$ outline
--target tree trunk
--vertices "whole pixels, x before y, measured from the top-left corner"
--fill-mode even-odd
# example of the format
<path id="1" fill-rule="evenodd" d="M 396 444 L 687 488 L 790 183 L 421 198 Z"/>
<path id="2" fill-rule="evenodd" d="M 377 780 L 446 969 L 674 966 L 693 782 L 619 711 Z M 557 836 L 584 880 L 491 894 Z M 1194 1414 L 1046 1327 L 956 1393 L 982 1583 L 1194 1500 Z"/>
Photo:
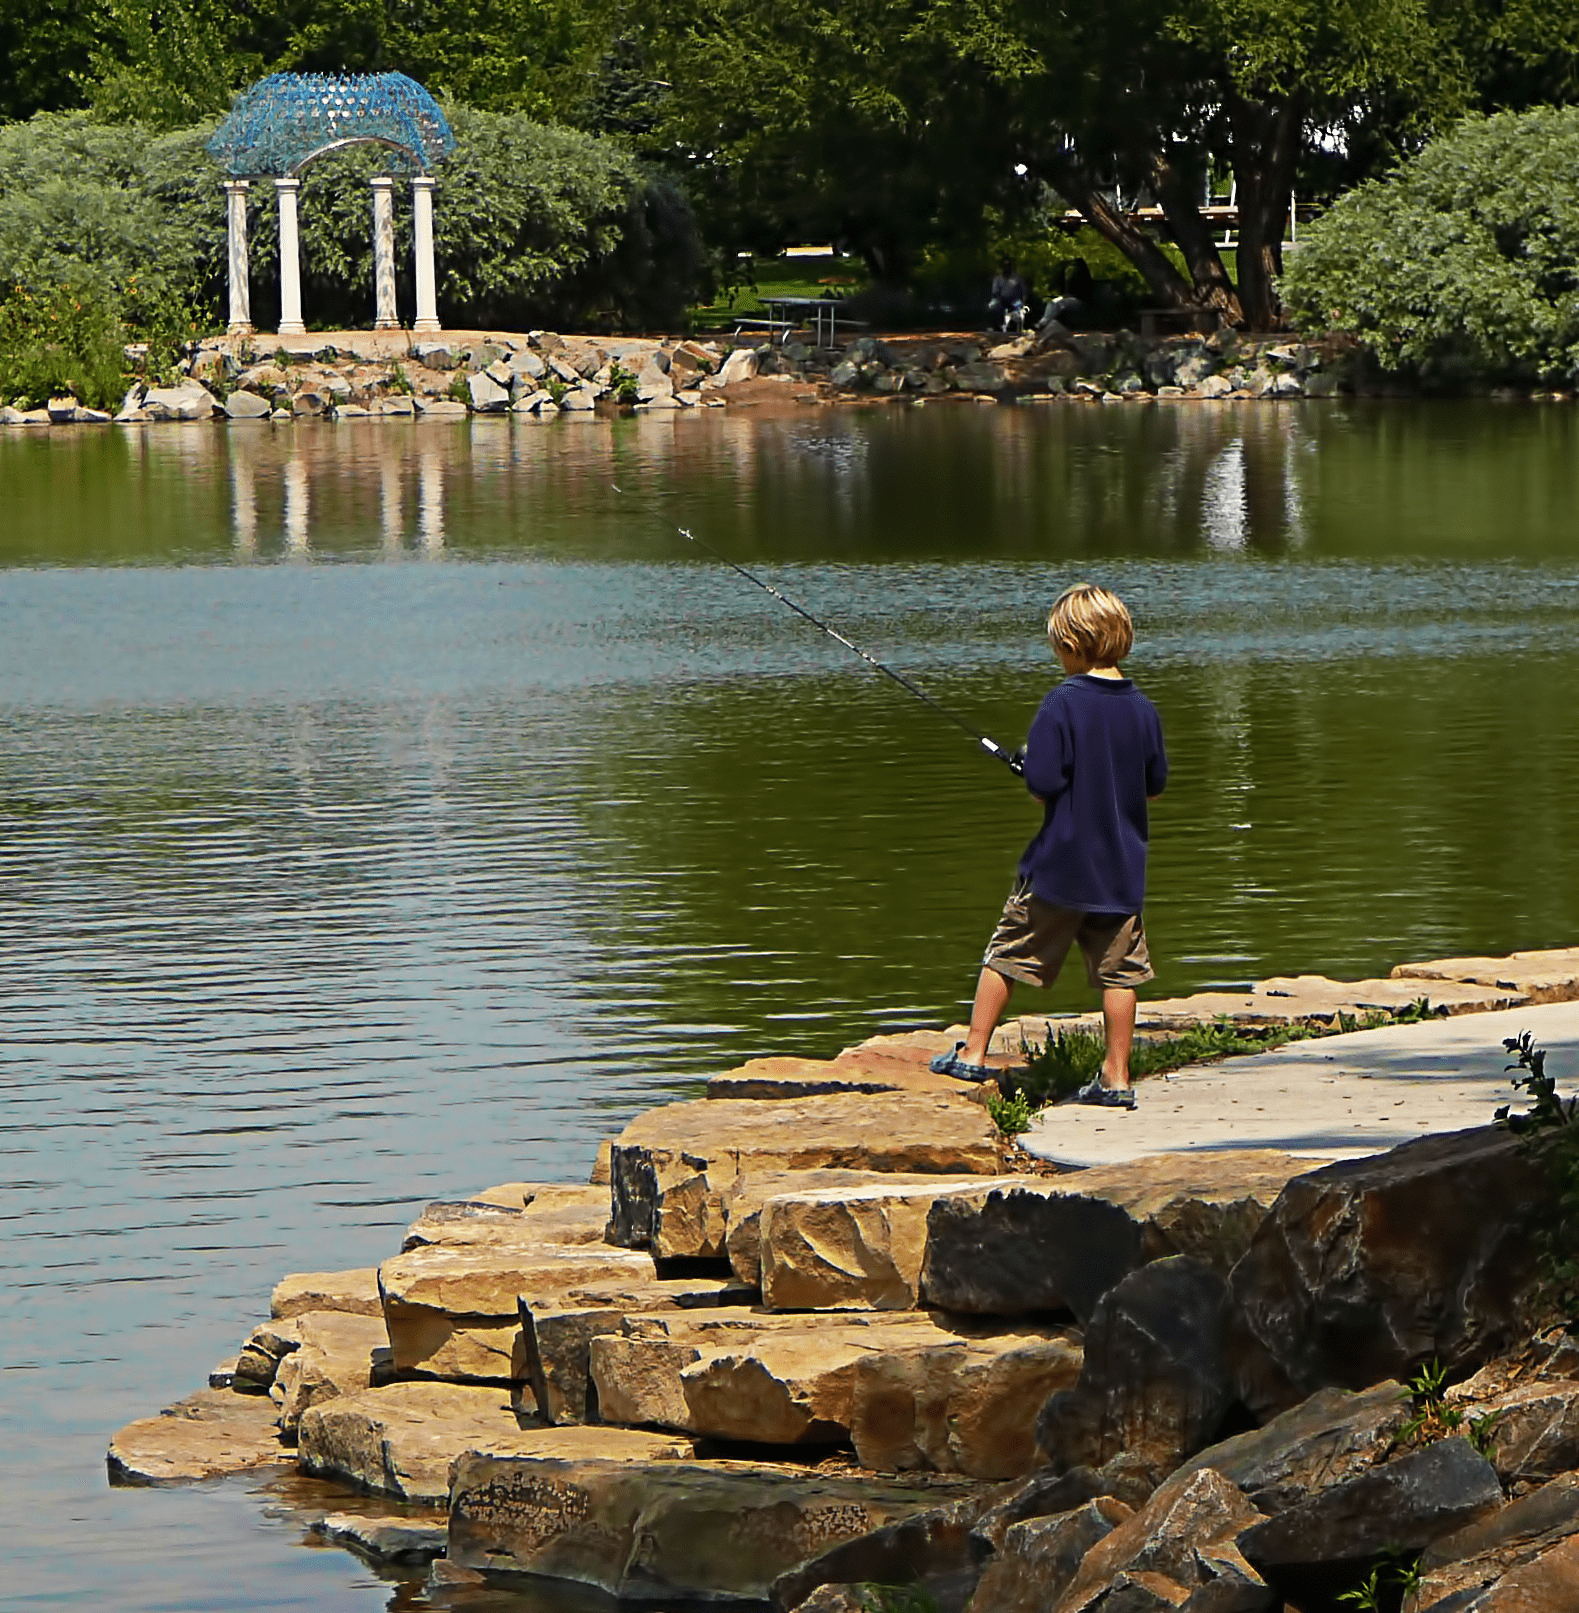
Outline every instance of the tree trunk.
<path id="1" fill-rule="evenodd" d="M 1084 216 L 1090 225 L 1129 259 L 1161 302 L 1170 307 L 1188 308 L 1195 305 L 1194 290 L 1148 232 L 1131 221 L 1099 192 L 1094 182 L 1075 156 L 1065 153 L 1049 159 L 1047 177 L 1055 189 Z"/>
<path id="2" fill-rule="evenodd" d="M 1206 219 L 1202 215 L 1193 177 L 1166 153 L 1159 153 L 1153 158 L 1150 183 L 1190 272 L 1196 306 L 1218 310 L 1225 320 L 1236 327 L 1245 324 L 1240 299 L 1226 270 Z"/>
<path id="3" fill-rule="evenodd" d="M 1282 269 L 1282 239 L 1292 196 L 1293 175 L 1304 133 L 1303 96 L 1296 95 L 1280 103 L 1257 102 L 1233 95 L 1229 107 L 1239 217 L 1238 290 L 1248 329 L 1271 330 L 1283 327 L 1282 313 L 1275 282 Z"/>

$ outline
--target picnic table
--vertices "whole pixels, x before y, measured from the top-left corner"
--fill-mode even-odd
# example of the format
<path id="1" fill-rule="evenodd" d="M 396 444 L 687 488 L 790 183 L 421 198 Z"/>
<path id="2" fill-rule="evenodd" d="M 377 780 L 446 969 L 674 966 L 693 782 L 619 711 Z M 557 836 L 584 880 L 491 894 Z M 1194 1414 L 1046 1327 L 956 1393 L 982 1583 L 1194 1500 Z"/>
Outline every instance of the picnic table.
<path id="1" fill-rule="evenodd" d="M 775 323 L 782 322 L 790 328 L 802 323 L 810 324 L 814 330 L 818 347 L 830 347 L 834 345 L 837 323 L 854 323 L 838 320 L 838 314 L 845 304 L 843 298 L 770 295 L 762 295 L 761 300 Z"/>

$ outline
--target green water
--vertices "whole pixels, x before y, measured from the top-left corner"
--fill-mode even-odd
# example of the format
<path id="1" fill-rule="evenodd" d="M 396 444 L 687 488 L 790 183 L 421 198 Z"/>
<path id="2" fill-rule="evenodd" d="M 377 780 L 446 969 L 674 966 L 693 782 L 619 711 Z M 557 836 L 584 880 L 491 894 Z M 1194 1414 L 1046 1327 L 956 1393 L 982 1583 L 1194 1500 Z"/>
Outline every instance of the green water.
<path id="1" fill-rule="evenodd" d="M 1117 587 L 1138 621 L 1132 671 L 1162 711 L 1174 776 L 1155 813 L 1149 929 L 1162 994 L 1310 970 L 1361 976 L 1413 956 L 1571 944 L 1579 938 L 1574 625 L 1579 608 L 1579 443 L 1571 411 L 1487 405 L 941 408 L 576 422 L 375 423 L 0 434 L 0 1137 L 16 1301 L 0 1308 L 0 1408 L 10 1440 L 8 1607 L 423 1607 L 337 1552 L 299 1551 L 299 1514 L 258 1504 L 243 1486 L 160 1494 L 106 1490 L 101 1452 L 113 1428 L 193 1388 L 261 1312 L 279 1273 L 377 1261 L 423 1201 L 504 1180 L 582 1176 L 602 1134 L 708 1073 L 762 1052 L 826 1053 L 873 1033 L 956 1016 L 1034 813 L 1016 782 L 947 725 L 685 542 L 682 526 L 755 567 L 999 739 L 1016 743 L 1055 671 L 1040 630 L 1049 599 L 1079 577 Z M 1079 970 L 1034 1006 L 1087 1007 Z"/>

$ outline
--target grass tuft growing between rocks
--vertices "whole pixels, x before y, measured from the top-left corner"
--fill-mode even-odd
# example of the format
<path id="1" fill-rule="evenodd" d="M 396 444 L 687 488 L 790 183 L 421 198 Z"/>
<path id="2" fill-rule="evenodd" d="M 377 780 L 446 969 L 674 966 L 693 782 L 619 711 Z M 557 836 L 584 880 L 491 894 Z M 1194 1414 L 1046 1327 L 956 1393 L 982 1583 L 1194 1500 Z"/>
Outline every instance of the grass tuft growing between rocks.
<path id="1" fill-rule="evenodd" d="M 1398 1024 L 1414 1023 L 1436 1016 L 1426 996 L 1400 1009 L 1356 1015 L 1340 1013 L 1331 1028 L 1295 1025 L 1245 1031 L 1226 1018 L 1195 1026 L 1165 1039 L 1137 1043 L 1131 1051 L 1130 1070 L 1137 1079 L 1216 1059 L 1263 1052 L 1297 1041 Z M 1033 1110 L 1067 1099 L 1099 1073 L 1105 1056 L 1105 1040 L 1099 1032 L 1077 1028 L 1061 1030 L 1047 1044 L 1025 1044 L 1026 1069 L 1017 1079 L 1018 1093 L 1028 1099 Z"/>
<path id="2" fill-rule="evenodd" d="M 1527 1030 L 1515 1038 L 1505 1038 L 1503 1046 L 1515 1059 L 1506 1069 L 1515 1073 L 1511 1084 L 1531 1099 L 1531 1108 L 1516 1115 L 1507 1103 L 1494 1111 L 1497 1123 L 1524 1137 L 1530 1148 L 1539 1152 L 1557 1192 L 1557 1214 L 1536 1231 L 1542 1254 L 1544 1298 L 1554 1313 L 1567 1320 L 1579 1315 L 1579 1097 L 1561 1098 L 1554 1077 L 1546 1072 L 1546 1053 Z"/>

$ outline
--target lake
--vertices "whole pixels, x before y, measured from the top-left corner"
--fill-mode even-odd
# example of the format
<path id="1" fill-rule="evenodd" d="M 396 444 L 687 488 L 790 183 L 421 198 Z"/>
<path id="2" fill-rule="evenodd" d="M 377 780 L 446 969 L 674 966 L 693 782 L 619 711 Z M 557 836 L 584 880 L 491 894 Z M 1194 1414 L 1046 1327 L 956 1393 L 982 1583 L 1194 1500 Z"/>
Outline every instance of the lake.
<path id="1" fill-rule="evenodd" d="M 313 1487 L 242 1479 L 184 1491 L 110 1490 L 102 1455 L 114 1429 L 193 1390 L 253 1325 L 282 1273 L 376 1263 L 424 1203 L 512 1179 L 584 1179 L 599 1141 L 634 1113 L 758 1053 L 828 1054 L 867 1035 L 957 1018 L 1034 812 L 1016 781 L 954 728 L 685 540 L 681 527 L 752 568 L 916 681 L 969 724 L 1015 744 L 1056 672 L 1042 629 L 1050 599 L 1075 579 L 1116 587 L 1137 618 L 1133 672 L 1163 713 L 1174 776 L 1154 815 L 1149 931 L 1162 995 L 1311 970 L 1358 977 L 1412 958 L 1578 942 L 1579 415 L 1557 406 L 1395 403 L 950 407 L 784 414 L 712 411 L 611 421 L 499 419 L 0 433 L 0 1142 L 10 1259 L 0 1310 L 6 1608 L 356 1610 L 431 1606 L 424 1593 L 301 1540 Z M 1030 1007 L 1091 1005 L 1079 967 Z M 473 1599 L 468 1608 L 568 1607 L 543 1596 Z"/>

